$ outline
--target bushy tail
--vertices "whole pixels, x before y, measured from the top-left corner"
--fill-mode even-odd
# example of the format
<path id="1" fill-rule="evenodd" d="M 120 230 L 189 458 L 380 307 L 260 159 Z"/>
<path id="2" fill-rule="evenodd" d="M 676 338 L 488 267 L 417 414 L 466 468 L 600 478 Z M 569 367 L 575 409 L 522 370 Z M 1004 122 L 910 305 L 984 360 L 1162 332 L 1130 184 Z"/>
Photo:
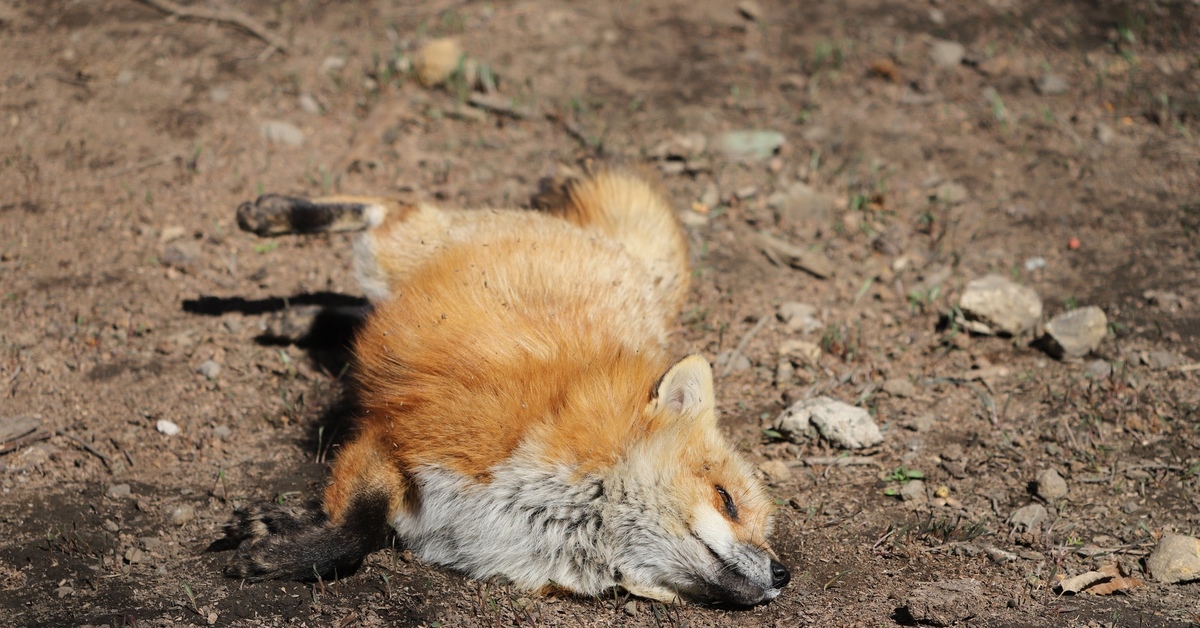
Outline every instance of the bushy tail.
<path id="1" fill-rule="evenodd" d="M 243 202 L 237 209 L 237 220 L 241 229 L 263 237 L 291 234 L 303 234 L 362 231 L 380 225 L 396 206 L 397 202 L 371 197 L 345 196 L 334 196 L 311 199 L 273 194 L 266 194 L 251 202 Z"/>

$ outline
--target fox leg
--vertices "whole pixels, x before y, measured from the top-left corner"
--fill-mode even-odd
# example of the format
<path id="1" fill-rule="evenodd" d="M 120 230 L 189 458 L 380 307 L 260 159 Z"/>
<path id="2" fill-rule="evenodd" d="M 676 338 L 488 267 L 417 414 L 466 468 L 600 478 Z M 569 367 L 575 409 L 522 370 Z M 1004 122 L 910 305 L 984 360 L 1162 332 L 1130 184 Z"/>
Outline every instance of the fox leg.
<path id="1" fill-rule="evenodd" d="M 656 289 L 671 316 L 677 314 L 686 296 L 689 282 L 687 244 L 672 208 L 658 191 L 641 179 L 617 170 L 601 170 L 592 174 L 546 179 L 541 182 L 539 192 L 533 199 L 533 206 L 585 228 L 599 230 L 621 241 L 627 252 L 645 265 L 655 283 Z"/>
<path id="2" fill-rule="evenodd" d="M 314 580 L 348 575 L 357 569 L 366 555 L 384 546 L 391 533 L 389 521 L 408 493 L 407 486 L 398 471 L 390 472 L 394 467 L 378 460 L 372 445 L 359 439 L 346 447 L 338 458 L 321 509 L 271 504 L 238 511 L 226 530 L 226 541 L 240 543 L 224 570 L 227 576 L 255 581 L 270 579 Z"/>

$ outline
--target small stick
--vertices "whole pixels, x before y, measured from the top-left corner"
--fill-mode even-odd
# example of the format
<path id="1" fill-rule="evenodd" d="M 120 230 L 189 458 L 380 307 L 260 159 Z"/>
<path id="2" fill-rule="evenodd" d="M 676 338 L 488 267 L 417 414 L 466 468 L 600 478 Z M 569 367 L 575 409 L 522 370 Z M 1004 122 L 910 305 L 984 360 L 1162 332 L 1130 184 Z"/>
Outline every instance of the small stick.
<path id="1" fill-rule="evenodd" d="M 788 467 L 811 466 L 879 466 L 878 461 L 873 458 L 864 456 L 813 456 L 794 461 L 790 461 L 786 463 Z"/>
<path id="2" fill-rule="evenodd" d="M 150 158 L 136 163 L 109 173 L 103 174 L 97 178 L 101 180 L 120 176 L 132 172 L 136 172 L 168 162 L 176 156 L 172 154 Z"/>
<path id="3" fill-rule="evenodd" d="M 111 464 L 109 458 L 82 440 L 72 435 L 61 430 L 57 430 L 56 435 L 64 437 L 70 440 L 82 448 L 87 452 L 101 459 L 106 468 L 111 468 Z"/>
<path id="4" fill-rule="evenodd" d="M 217 22 L 237 27 L 286 54 L 288 45 L 278 36 L 270 32 L 251 18 L 239 12 L 227 9 L 208 10 L 208 9 L 181 6 L 169 0 L 136 0 L 171 15 L 181 18 Z"/>
<path id="5" fill-rule="evenodd" d="M 764 327 L 771 317 L 768 315 L 762 315 L 756 323 L 742 338 L 734 350 L 729 356 L 728 360 L 722 370 L 721 377 L 728 376 L 732 371 L 735 357 L 742 354 L 742 352 L 748 344 L 751 339 Z"/>

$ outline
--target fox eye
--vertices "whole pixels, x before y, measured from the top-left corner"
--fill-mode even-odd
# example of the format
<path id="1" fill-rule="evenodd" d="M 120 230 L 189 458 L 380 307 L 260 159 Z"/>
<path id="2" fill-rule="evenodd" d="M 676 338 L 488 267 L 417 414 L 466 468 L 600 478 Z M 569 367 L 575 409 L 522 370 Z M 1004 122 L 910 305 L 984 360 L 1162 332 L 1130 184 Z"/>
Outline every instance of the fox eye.
<path id="1" fill-rule="evenodd" d="M 738 512 L 737 507 L 729 493 L 721 485 L 715 485 L 715 490 L 722 500 L 725 513 L 732 521 L 738 521 Z"/>

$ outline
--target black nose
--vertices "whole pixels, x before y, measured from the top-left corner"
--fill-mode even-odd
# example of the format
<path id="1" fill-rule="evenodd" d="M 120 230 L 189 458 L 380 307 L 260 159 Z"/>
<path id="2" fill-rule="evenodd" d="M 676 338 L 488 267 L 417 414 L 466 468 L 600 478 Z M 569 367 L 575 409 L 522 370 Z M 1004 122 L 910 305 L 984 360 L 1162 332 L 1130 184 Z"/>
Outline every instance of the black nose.
<path id="1" fill-rule="evenodd" d="M 777 589 L 783 587 L 789 583 L 791 578 L 790 573 L 784 565 L 776 561 L 772 560 L 770 564 L 772 579 L 772 587 Z"/>

